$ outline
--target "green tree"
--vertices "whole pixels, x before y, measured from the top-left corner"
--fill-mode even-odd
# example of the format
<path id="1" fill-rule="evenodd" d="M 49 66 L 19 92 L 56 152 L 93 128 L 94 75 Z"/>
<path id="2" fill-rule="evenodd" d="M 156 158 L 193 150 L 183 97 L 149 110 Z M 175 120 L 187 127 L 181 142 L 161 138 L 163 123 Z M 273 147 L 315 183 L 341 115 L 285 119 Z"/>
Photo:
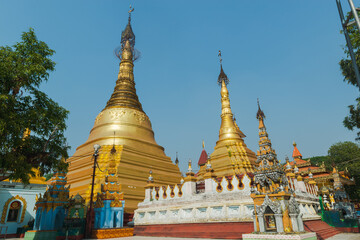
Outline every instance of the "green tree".
<path id="1" fill-rule="evenodd" d="M 46 43 L 37 39 L 33 29 L 30 28 L 29 32 L 24 32 L 21 38 L 22 40 L 11 47 L 9 46 L 0 47 L 0 159 L 0 171 L 9 173 L 9 179 L 19 179 L 27 184 L 31 174 L 33 176 L 32 168 L 40 168 L 41 173 L 46 173 L 56 168 L 64 169 L 68 166 L 59 159 L 68 157 L 66 141 L 64 134 L 66 127 L 65 120 L 68 115 L 68 111 L 51 99 L 43 92 L 39 88 L 42 82 L 48 81 L 50 72 L 55 70 L 55 62 L 50 57 L 56 52 L 50 49 Z M 24 138 L 24 133 L 28 130 L 32 131 L 30 135 Z"/>
<path id="2" fill-rule="evenodd" d="M 343 171 L 347 168 L 351 177 L 354 177 L 356 184 L 360 183 L 360 149 L 359 145 L 352 142 L 340 142 L 331 146 L 328 151 L 329 158 L 332 163 L 337 167 L 339 171 Z M 345 186 L 347 192 L 352 199 L 360 199 L 360 189 L 355 185 L 350 186 Z"/>
<path id="3" fill-rule="evenodd" d="M 360 128 L 360 98 L 355 98 L 355 104 L 348 106 L 349 110 L 349 115 L 345 117 L 343 123 L 345 127 L 352 131 Z M 344 58 L 339 62 L 342 73 L 344 78 L 343 80 L 349 84 L 353 85 L 358 88 L 356 78 L 349 52 L 347 47 L 345 46 L 344 51 L 346 55 L 346 58 Z M 348 27 L 349 36 L 353 47 L 357 65 L 360 66 L 360 36 L 359 31 L 356 26 L 356 24 L 352 24 L 352 25 Z M 358 131 L 356 140 L 360 140 L 360 132 Z M 350 21 L 354 20 L 353 17 Z"/>

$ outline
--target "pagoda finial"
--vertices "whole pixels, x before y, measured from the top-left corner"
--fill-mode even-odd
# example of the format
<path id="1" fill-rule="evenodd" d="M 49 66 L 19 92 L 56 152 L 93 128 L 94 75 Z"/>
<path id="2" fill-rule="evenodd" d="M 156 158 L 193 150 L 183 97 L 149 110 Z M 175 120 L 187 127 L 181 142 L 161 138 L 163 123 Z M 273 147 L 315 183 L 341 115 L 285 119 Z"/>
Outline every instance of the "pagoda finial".
<path id="1" fill-rule="evenodd" d="M 221 51 L 220 49 L 218 55 L 220 64 L 222 64 L 222 58 Z"/>
<path id="2" fill-rule="evenodd" d="M 179 163 L 178 156 L 178 152 L 176 152 L 176 157 L 175 164 L 178 165 Z"/>
<path id="3" fill-rule="evenodd" d="M 188 173 L 192 172 L 192 163 L 191 159 L 189 159 L 188 166 Z"/>
<path id="4" fill-rule="evenodd" d="M 129 14 L 128 23 L 124 31 L 122 32 L 121 37 L 121 45 L 123 50 L 126 42 L 129 41 L 132 48 L 133 50 L 135 43 L 135 36 L 132 30 L 131 23 L 131 14 L 134 10 L 135 9 L 130 6 L 130 10 L 128 12 Z"/>
<path id="5" fill-rule="evenodd" d="M 205 144 L 203 139 L 202 142 L 202 148 L 205 149 Z"/>
<path id="6" fill-rule="evenodd" d="M 131 19 L 131 14 L 134 10 L 134 9 L 131 5 L 130 3 L 130 8 L 128 12 L 129 14 L 128 22 L 130 25 Z"/>
<path id="7" fill-rule="evenodd" d="M 222 59 L 221 50 L 219 50 L 219 55 L 218 53 L 220 63 L 220 67 L 221 67 L 219 76 L 218 77 L 218 83 L 221 87 L 222 86 L 222 82 L 224 82 L 226 86 L 229 82 L 229 80 L 222 67 Z"/>
<path id="8" fill-rule="evenodd" d="M 124 107 L 138 110 L 143 112 L 142 106 L 137 96 L 135 86 L 133 69 L 134 65 L 134 54 L 135 36 L 132 30 L 130 21 L 121 35 L 121 49 L 120 53 L 121 55 L 120 59 L 121 59 L 118 77 L 114 91 L 105 108 L 118 107 Z M 134 10 L 129 11 L 129 14 Z"/>
<path id="9" fill-rule="evenodd" d="M 259 98 L 257 98 L 258 110 L 256 116 L 257 119 L 261 119 L 259 118 L 265 119 L 265 115 L 261 109 L 260 107 Z"/>

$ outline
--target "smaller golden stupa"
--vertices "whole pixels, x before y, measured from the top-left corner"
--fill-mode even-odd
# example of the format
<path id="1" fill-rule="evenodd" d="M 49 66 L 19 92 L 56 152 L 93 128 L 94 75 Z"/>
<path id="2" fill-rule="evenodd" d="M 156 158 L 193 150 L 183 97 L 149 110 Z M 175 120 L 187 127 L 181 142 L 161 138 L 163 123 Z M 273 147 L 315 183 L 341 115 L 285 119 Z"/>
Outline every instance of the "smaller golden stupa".
<path id="1" fill-rule="evenodd" d="M 214 152 L 210 155 L 212 167 L 216 176 L 220 177 L 228 175 L 238 174 L 248 172 L 253 172 L 253 165 L 255 165 L 256 158 L 255 153 L 248 148 L 244 141 L 245 136 L 238 126 L 231 110 L 229 97 L 229 93 L 227 86 L 229 80 L 223 69 L 222 64 L 221 53 L 219 50 L 220 64 L 220 73 L 218 77 L 218 84 L 222 87 L 220 92 L 222 109 L 221 116 L 221 124 L 219 134 L 219 138 L 214 148 Z M 197 175 L 199 180 L 201 180 L 206 172 L 206 165 L 202 164 Z"/>

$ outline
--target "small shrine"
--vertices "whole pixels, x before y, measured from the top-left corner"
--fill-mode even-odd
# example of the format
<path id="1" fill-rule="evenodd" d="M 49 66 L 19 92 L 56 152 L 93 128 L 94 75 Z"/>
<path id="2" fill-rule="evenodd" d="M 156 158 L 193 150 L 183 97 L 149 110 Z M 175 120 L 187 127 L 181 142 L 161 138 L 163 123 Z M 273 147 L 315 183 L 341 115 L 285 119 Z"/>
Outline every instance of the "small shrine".
<path id="1" fill-rule="evenodd" d="M 258 102 L 258 111 L 256 116 L 259 121 L 259 150 L 257 153 L 257 163 L 259 164 L 254 173 L 254 182 L 251 188 L 251 197 L 254 202 L 254 234 L 243 234 L 243 239 L 248 239 L 261 238 L 260 235 L 273 234 L 272 239 L 285 239 L 287 234 L 293 234 L 294 239 L 316 239 L 316 233 L 308 233 L 304 231 L 304 226 L 300 209 L 299 204 L 295 198 L 294 190 L 289 187 L 288 179 L 282 165 L 277 159 L 277 156 L 268 136 L 264 122 L 265 115 L 261 109 Z"/>
<path id="2" fill-rule="evenodd" d="M 63 226 L 65 230 L 62 237 L 74 239 L 83 239 L 85 230 L 86 216 L 87 208 L 85 204 L 85 199 L 82 198 L 81 195 L 77 194 L 76 196 L 70 198 L 66 206 L 67 213 L 64 222 Z"/>
<path id="3" fill-rule="evenodd" d="M 123 228 L 125 202 L 121 190 L 121 185 L 118 183 L 116 163 L 116 149 L 114 145 L 110 152 L 110 158 L 108 163 L 108 167 L 106 171 L 105 178 L 105 182 L 101 186 L 101 193 L 97 193 L 94 209 L 95 216 L 94 225 L 94 230 L 92 230 L 92 238 L 107 238 L 118 237 L 133 236 L 133 228 Z"/>
<path id="4" fill-rule="evenodd" d="M 34 230 L 28 231 L 25 234 L 25 239 L 55 239 L 59 232 L 61 232 L 63 227 L 63 223 L 66 215 L 66 206 L 68 202 L 69 198 L 69 187 L 64 187 L 67 183 L 66 174 L 65 172 L 55 172 L 51 179 L 46 191 L 42 197 L 42 195 L 36 196 L 36 202 L 35 207 L 36 213 L 34 226 Z"/>
<path id="5" fill-rule="evenodd" d="M 320 190 L 321 195 L 320 199 L 321 205 L 321 216 L 323 221 L 343 232 L 359 232 L 359 223 L 357 217 L 357 213 L 354 205 L 350 200 L 349 196 L 341 185 L 337 185 L 336 190 L 330 191 L 327 187 L 323 186 Z M 334 166 L 334 172 L 337 171 Z"/>

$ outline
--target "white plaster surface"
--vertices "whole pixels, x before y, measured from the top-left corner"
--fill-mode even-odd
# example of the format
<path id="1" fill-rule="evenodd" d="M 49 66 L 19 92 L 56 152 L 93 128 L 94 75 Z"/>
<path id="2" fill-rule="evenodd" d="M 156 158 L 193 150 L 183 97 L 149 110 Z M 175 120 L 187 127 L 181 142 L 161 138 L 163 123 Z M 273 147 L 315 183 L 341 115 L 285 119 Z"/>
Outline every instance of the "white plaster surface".
<path id="1" fill-rule="evenodd" d="M 165 191 L 166 195 L 164 199 L 164 191 L 162 186 L 158 191 L 158 199 L 155 198 L 157 194 L 155 188 L 147 190 L 144 201 L 138 204 L 138 208 L 135 212 L 135 225 L 142 225 L 165 224 L 215 222 L 254 222 L 252 217 L 254 206 L 253 201 L 250 196 L 251 190 L 250 185 L 251 179 L 245 174 L 241 180 L 242 184 L 242 188 L 238 188 L 239 182 L 238 178 L 234 176 L 231 181 L 233 188 L 229 188 L 229 184 L 226 178 L 222 178 L 220 184 L 223 190 L 217 191 L 218 182 L 213 179 L 205 179 L 205 191 L 201 193 L 196 193 L 196 182 L 186 182 L 181 186 L 175 185 L 173 190 L 174 196 L 171 196 L 171 190 L 170 186 L 166 186 Z M 315 210 L 320 206 L 317 197 L 297 187 L 295 190 L 296 200 L 299 202 L 302 215 L 304 220 L 316 219 L 320 219 Z M 304 182 L 296 182 L 296 186 L 300 185 Z"/>
<path id="2" fill-rule="evenodd" d="M 16 233 L 17 228 L 21 227 L 27 224 L 30 220 L 35 218 L 35 210 L 34 212 L 36 194 L 42 193 L 43 195 L 46 189 L 46 185 L 30 184 L 26 186 L 21 183 L 16 183 L 2 182 L 0 185 L 0 219 L 3 212 L 4 206 L 7 200 L 18 195 L 25 199 L 26 203 L 27 203 L 25 215 L 23 222 L 20 223 L 22 208 L 19 213 L 17 222 L 7 222 L 7 217 L 8 209 L 6 209 L 6 215 L 5 224 L 0 223 L 0 226 L 3 227 L 8 226 L 7 234 L 11 234 Z M 0 234 L 4 234 L 5 230 L 4 228 Z"/>

